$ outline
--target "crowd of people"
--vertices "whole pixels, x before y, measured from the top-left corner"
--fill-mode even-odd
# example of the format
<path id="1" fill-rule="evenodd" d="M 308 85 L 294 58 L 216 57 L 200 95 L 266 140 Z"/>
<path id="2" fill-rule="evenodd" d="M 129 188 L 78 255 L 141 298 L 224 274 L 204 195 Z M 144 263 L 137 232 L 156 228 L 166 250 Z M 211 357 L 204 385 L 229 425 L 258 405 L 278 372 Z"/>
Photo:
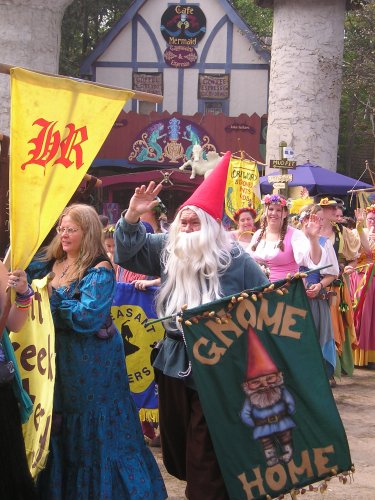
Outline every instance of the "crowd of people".
<path id="1" fill-rule="evenodd" d="M 26 320 L 33 293 L 28 282 L 52 272 L 49 284 L 50 305 L 56 333 L 56 373 L 52 431 L 47 465 L 39 475 L 35 488 L 28 471 L 22 439 L 19 405 L 12 390 L 13 378 L 4 379 L 3 367 L 11 362 L 3 338 L 0 347 L 0 418 L 3 424 L 0 442 L 0 463 L 8 481 L 0 482 L 0 497 L 4 499 L 28 499 L 69 500 L 94 498 L 119 499 L 165 499 L 167 494 L 160 471 L 144 439 L 145 423 L 143 429 L 129 389 L 123 342 L 110 314 L 116 281 L 130 283 L 140 290 L 157 285 L 156 308 L 159 317 L 172 318 L 164 321 L 166 334 L 153 363 L 159 398 L 159 421 L 163 460 L 168 473 L 186 482 L 186 497 L 190 500 L 227 500 L 228 496 L 199 398 L 183 338 L 182 327 L 175 318 L 184 303 L 190 308 L 282 279 L 301 271 L 319 269 L 305 277 L 305 286 L 331 387 L 343 375 L 352 375 L 354 366 L 375 367 L 375 338 L 372 319 L 374 295 L 375 205 L 355 212 L 355 228 L 346 224 L 341 201 L 328 197 L 304 207 L 297 216 L 290 217 L 287 200 L 278 194 L 264 196 L 260 212 L 251 207 L 243 207 L 232 216 L 237 227 L 228 231 L 222 224 L 226 179 L 230 154 L 226 154 L 214 171 L 179 209 L 171 224 L 166 224 L 166 210 L 159 197 L 163 185 L 154 183 L 136 188 L 128 207 L 115 226 L 100 218 L 93 208 L 82 204 L 69 205 L 59 217 L 55 239 L 37 254 L 26 271 L 17 270 L 10 273 L 0 264 L 0 309 L 4 310 L 7 299 L 6 286 L 15 289 L 16 299 L 9 312 L 7 328 L 19 330 Z"/>

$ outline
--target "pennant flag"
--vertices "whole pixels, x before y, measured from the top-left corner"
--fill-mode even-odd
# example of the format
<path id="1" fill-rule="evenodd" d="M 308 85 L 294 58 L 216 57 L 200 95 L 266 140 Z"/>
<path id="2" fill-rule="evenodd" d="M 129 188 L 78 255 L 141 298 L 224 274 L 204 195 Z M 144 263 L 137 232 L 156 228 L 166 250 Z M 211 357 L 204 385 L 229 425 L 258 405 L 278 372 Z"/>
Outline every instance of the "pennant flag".
<path id="1" fill-rule="evenodd" d="M 250 206 L 257 210 L 261 204 L 261 199 L 259 183 L 259 172 L 256 162 L 245 159 L 240 159 L 231 157 L 226 185 L 225 206 L 225 214 L 233 221 L 233 214 L 240 208 Z"/>
<path id="2" fill-rule="evenodd" d="M 105 139 L 114 122 L 127 100 L 133 96 L 133 92 L 110 89 L 68 78 L 49 76 L 13 67 L 10 71 L 11 77 L 11 144 L 10 167 L 10 221 L 11 267 L 25 269 L 79 185 Z"/>
<path id="3" fill-rule="evenodd" d="M 151 352 L 156 343 L 164 337 L 165 332 L 161 322 L 146 326 L 147 321 L 156 317 L 154 306 L 154 297 L 157 287 L 151 287 L 144 291 L 137 290 L 134 285 L 126 283 L 117 283 L 115 296 L 111 310 L 112 317 L 124 341 L 126 363 L 131 393 L 138 409 L 141 421 L 158 422 L 158 405 L 157 390 L 154 378 L 154 372 L 151 362 Z"/>
<path id="4" fill-rule="evenodd" d="M 23 426 L 23 431 L 27 458 L 31 474 L 35 478 L 45 465 L 48 453 L 52 419 L 54 382 L 55 378 L 55 345 L 54 326 L 50 308 L 47 284 L 47 277 L 40 280 L 34 280 L 32 284 L 35 293 L 27 322 L 19 332 L 10 332 L 10 339 L 14 347 L 17 364 L 19 368 L 23 386 L 27 391 L 33 403 L 33 411 L 29 419 Z"/>
<path id="5" fill-rule="evenodd" d="M 328 381 L 320 348 L 302 279 L 291 281 L 288 294 L 281 296 L 274 292 L 265 293 L 261 296 L 242 296 L 240 302 L 228 298 L 183 312 L 183 329 L 196 385 L 221 469 L 230 498 L 241 500 L 274 498 L 320 480 L 351 470 L 352 464 L 345 432 Z M 203 316 L 204 311 L 216 311 L 216 317 Z"/>

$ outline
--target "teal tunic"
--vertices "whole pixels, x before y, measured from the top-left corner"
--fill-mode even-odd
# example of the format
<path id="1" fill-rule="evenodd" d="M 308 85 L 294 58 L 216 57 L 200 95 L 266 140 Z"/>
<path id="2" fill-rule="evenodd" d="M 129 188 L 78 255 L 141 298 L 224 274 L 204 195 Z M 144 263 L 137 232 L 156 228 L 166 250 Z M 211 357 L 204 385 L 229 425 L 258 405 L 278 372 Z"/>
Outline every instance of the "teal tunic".
<path id="1" fill-rule="evenodd" d="M 141 223 L 130 224 L 122 217 L 116 226 L 115 235 L 115 262 L 131 271 L 160 276 L 163 283 L 165 275 L 160 256 L 168 237 L 168 234 L 147 234 Z M 234 241 L 231 252 L 232 260 L 229 266 L 219 278 L 223 296 L 229 296 L 236 293 L 268 284 L 269 282 L 259 265 Z M 175 330 L 172 335 L 165 338 L 158 354 L 153 364 L 154 367 L 162 371 L 166 375 L 176 378 L 183 378 L 189 387 L 194 387 L 193 377 L 189 372 L 189 362 L 185 345 L 182 339 L 182 335 Z"/>

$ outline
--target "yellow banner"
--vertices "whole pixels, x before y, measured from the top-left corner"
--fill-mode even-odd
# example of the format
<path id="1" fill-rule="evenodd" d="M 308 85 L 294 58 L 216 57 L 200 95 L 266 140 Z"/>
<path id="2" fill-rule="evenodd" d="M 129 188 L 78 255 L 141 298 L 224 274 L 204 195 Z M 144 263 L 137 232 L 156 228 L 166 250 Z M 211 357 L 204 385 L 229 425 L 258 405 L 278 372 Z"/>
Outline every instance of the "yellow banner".
<path id="1" fill-rule="evenodd" d="M 20 370 L 23 385 L 33 402 L 33 411 L 27 423 L 23 425 L 23 431 L 28 462 L 31 473 L 34 478 L 45 465 L 48 453 L 52 418 L 55 371 L 55 343 L 54 326 L 50 308 L 47 286 L 47 277 L 41 280 L 34 280 L 32 284 L 35 293 L 27 322 L 19 333 L 11 332 L 10 336 L 15 352 L 16 359 Z"/>
<path id="2" fill-rule="evenodd" d="M 115 90 L 63 77 L 43 75 L 19 68 L 12 68 L 11 72 L 11 145 L 10 168 L 10 219 L 11 269 L 25 268 L 29 263 L 81 182 L 124 105 L 134 94 L 128 91 Z"/>
<path id="3" fill-rule="evenodd" d="M 240 208 L 250 206 L 257 210 L 260 205 L 259 173 L 257 165 L 255 162 L 245 159 L 231 158 L 229 167 L 226 187 L 225 206 L 225 211 L 228 217 L 233 220 L 233 213 Z"/>

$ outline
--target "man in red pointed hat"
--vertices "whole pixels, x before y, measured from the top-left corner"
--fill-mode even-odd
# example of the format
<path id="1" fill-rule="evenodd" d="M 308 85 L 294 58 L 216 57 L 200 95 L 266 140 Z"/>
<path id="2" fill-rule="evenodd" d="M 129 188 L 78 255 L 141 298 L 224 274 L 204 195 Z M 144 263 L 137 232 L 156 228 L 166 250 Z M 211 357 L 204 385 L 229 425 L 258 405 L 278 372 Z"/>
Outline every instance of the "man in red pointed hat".
<path id="1" fill-rule="evenodd" d="M 158 384 L 160 430 L 164 465 L 168 472 L 179 479 L 187 481 L 186 495 L 189 500 L 227 500 L 228 496 L 218 464 L 192 375 L 180 324 L 176 320 L 175 316 L 185 304 L 190 308 L 248 289 L 268 284 L 267 279 L 255 261 L 235 243 L 221 223 L 223 212 L 225 189 L 230 156 L 228 151 L 212 172 L 180 208 L 167 234 L 147 234 L 139 221 L 142 214 L 157 204 L 155 198 L 163 187 L 152 182 L 147 186 L 137 187 L 128 207 L 118 223 L 115 233 L 116 249 L 114 262 L 135 272 L 161 276 L 161 285 L 156 301 L 158 317 L 174 317 L 164 322 L 166 337 L 153 364 Z"/>
<path id="2" fill-rule="evenodd" d="M 242 386 L 246 395 L 246 399 L 241 412 L 241 419 L 247 425 L 253 428 L 253 438 L 261 442 L 267 465 L 271 467 L 280 462 L 288 463 L 293 457 L 292 429 L 296 426 L 291 417 L 295 410 L 295 403 L 293 397 L 284 385 L 283 376 L 274 363 L 253 329 L 249 325 L 248 330 L 248 358 L 246 379 Z M 277 449 L 282 451 L 280 457 Z"/>

